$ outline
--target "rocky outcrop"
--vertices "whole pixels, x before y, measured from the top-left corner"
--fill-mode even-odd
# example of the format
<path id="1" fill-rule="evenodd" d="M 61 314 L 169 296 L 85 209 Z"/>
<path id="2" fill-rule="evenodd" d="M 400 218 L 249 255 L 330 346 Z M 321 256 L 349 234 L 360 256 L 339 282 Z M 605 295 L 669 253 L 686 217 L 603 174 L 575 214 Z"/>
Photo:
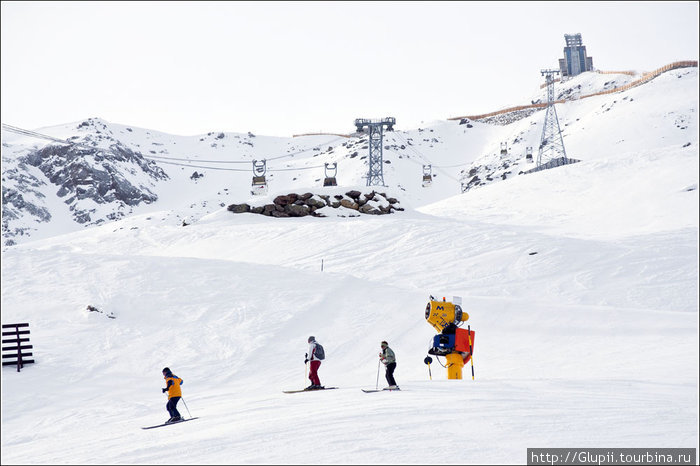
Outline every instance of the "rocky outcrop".
<path id="1" fill-rule="evenodd" d="M 111 132 L 98 120 L 91 119 L 80 124 L 77 129 L 88 134 L 68 138 L 75 145 L 53 144 L 31 149 L 15 158 L 3 156 L 2 191 L 3 217 L 2 222 L 2 234 L 5 247 L 16 244 L 15 238 L 31 236 L 39 224 L 52 222 L 52 214 L 48 209 L 46 195 L 57 195 L 67 206 L 73 221 L 83 225 L 97 225 L 107 221 L 116 220 L 130 214 L 135 206 L 156 201 L 158 196 L 152 191 L 157 181 L 169 179 L 167 174 L 152 161 L 148 160 L 139 152 L 135 152 L 110 136 Z"/>
<path id="2" fill-rule="evenodd" d="M 88 223 L 100 220 L 91 216 L 96 211 L 88 205 L 81 205 L 81 201 L 87 200 L 97 204 L 105 204 L 114 203 L 122 207 L 154 202 L 158 198 L 146 185 L 134 181 L 143 175 L 152 180 L 164 180 L 169 178 L 161 168 L 125 147 L 114 143 L 108 152 L 83 149 L 73 146 L 64 146 L 50 145 L 24 156 L 23 162 L 39 169 L 51 183 L 59 187 L 57 193 L 59 197 L 65 198 L 64 202 L 70 206 L 75 221 L 79 223 Z"/>
<path id="3" fill-rule="evenodd" d="M 331 195 L 306 193 L 302 194 L 292 193 L 275 197 L 272 204 L 268 204 L 261 206 L 252 206 L 246 203 L 228 205 L 227 210 L 233 213 L 254 213 L 274 217 L 301 217 L 309 215 L 317 217 L 326 217 L 324 209 L 337 209 L 341 207 L 355 211 L 359 214 L 376 215 L 382 215 L 404 210 L 399 204 L 398 200 L 383 193 L 374 191 L 364 194 L 356 190 L 352 190 L 343 194 Z"/>

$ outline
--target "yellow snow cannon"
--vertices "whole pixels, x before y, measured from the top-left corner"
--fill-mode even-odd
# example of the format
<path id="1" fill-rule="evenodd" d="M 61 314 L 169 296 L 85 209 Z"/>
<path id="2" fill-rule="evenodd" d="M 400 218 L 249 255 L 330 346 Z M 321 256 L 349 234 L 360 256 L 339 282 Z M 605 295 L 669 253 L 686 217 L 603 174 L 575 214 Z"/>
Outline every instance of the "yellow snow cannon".
<path id="1" fill-rule="evenodd" d="M 446 357 L 447 379 L 462 379 L 462 367 L 472 359 L 472 379 L 473 377 L 473 361 L 472 357 L 475 332 L 468 329 L 458 328 L 461 323 L 469 319 L 469 315 L 463 311 L 458 302 L 447 302 L 443 296 L 443 301 L 437 301 L 431 296 L 425 310 L 425 319 L 439 334 L 435 335 L 427 354 Z M 461 302 L 461 298 L 456 297 L 452 300 Z"/>

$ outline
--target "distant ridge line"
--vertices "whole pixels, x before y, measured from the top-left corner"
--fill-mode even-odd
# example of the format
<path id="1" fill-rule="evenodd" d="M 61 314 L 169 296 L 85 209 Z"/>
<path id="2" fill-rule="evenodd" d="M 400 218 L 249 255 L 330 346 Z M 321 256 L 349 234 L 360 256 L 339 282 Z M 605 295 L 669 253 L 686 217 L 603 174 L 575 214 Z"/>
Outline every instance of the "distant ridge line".
<path id="1" fill-rule="evenodd" d="M 578 100 L 599 95 L 621 92 L 645 83 L 653 79 L 663 73 L 675 69 L 689 67 L 698 67 L 698 61 L 677 61 L 669 64 L 647 73 L 642 74 L 641 78 L 634 81 L 623 86 L 608 90 L 582 96 L 575 99 L 563 99 L 557 100 L 553 103 L 563 103 L 570 101 Z M 545 103 L 535 104 L 512 107 L 480 115 L 464 116 L 447 118 L 447 120 L 460 120 L 464 119 L 477 120 L 489 117 L 521 110 L 533 108 L 544 108 L 548 105 Z M 618 72 L 624 74 L 635 73 L 633 72 Z M 601 72 L 604 73 L 616 73 L 614 72 Z"/>

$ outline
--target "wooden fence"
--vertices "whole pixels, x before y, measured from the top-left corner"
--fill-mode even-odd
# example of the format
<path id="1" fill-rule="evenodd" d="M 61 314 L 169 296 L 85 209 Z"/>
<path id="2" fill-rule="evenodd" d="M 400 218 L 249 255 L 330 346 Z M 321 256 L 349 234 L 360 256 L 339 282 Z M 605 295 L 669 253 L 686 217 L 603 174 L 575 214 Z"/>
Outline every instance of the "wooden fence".
<path id="1" fill-rule="evenodd" d="M 2 324 L 2 345 L 2 366 L 11 365 L 16 365 L 18 373 L 24 365 L 36 362 L 32 359 L 24 359 L 33 356 L 32 352 L 23 353 L 22 350 L 32 349 L 33 345 L 27 345 L 21 344 L 29 341 L 29 323 L 18 323 L 16 324 Z M 5 359 L 15 359 L 11 361 L 5 361 Z M 4 346 L 7 342 L 11 346 Z M 20 337 L 23 335 L 27 335 L 27 337 Z M 13 338 L 6 338 L 7 337 L 15 337 Z"/>
<path id="2" fill-rule="evenodd" d="M 653 79 L 663 73 L 673 69 L 689 67 L 698 67 L 698 61 L 679 61 L 664 66 L 650 72 L 644 74 L 638 79 L 625 85 L 612 89 L 591 94 L 581 96 L 573 100 L 583 99 L 595 96 L 620 92 L 627 90 L 631 88 L 645 83 Z M 457 117 L 447 118 L 447 120 L 460 120 L 462 119 L 477 120 L 489 117 L 521 110 L 535 108 L 544 108 L 548 105 L 545 102 L 539 104 L 525 105 L 503 109 L 497 111 L 479 115 Z M 566 99 L 560 99 L 553 102 L 556 104 L 566 103 Z"/>

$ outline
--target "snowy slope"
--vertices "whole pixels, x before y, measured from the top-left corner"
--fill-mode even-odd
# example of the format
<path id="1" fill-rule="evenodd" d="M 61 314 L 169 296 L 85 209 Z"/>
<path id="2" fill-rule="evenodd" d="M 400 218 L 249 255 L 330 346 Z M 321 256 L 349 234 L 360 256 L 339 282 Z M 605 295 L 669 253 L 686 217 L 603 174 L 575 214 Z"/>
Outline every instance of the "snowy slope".
<path id="1" fill-rule="evenodd" d="M 438 171 L 432 188 L 420 188 L 422 156 L 437 166 L 477 162 L 506 139 L 536 140 L 542 112 L 506 126 L 449 122 L 386 138 L 399 146 L 410 136 L 419 151 L 385 150 L 387 191 L 399 197 L 405 211 L 383 216 L 275 219 L 251 214 L 232 214 L 212 202 L 245 202 L 251 173 L 208 173 L 195 183 L 188 167 L 178 178 L 203 190 L 177 188 L 178 168 L 164 167 L 172 181 L 159 193 L 161 200 L 120 220 L 4 249 L 2 261 L 2 322 L 30 321 L 36 362 L 19 373 L 5 367 L 2 373 L 2 464 L 231 464 L 524 464 L 527 447 L 690 447 L 698 445 L 698 206 L 697 69 L 670 72 L 623 94 L 585 99 L 558 107 L 568 152 L 583 162 L 489 184 L 459 195 L 458 167 Z M 431 381 L 423 359 L 434 332 L 423 317 L 428 296 L 462 296 L 475 338 L 474 382 L 467 366 L 464 380 L 446 380 L 446 371 L 434 360 Z M 350 188 L 361 186 L 362 161 L 341 143 L 330 155 L 326 146 L 333 137 L 314 136 L 303 147 L 319 145 L 326 154 L 284 161 L 298 167 L 343 157 L 338 181 Z M 152 431 L 139 429 L 167 419 L 160 370 L 166 365 L 185 381 L 180 411 L 201 419 Z M 315 335 L 328 352 L 319 374 L 322 382 L 339 390 L 285 395 L 281 391 L 306 386 L 303 360 L 308 335 Z M 397 353 L 400 392 L 364 394 L 359 389 L 385 385 L 376 355 L 384 338 Z M 316 190 L 319 173 L 274 171 L 273 192 Z M 188 213 L 175 199 L 199 203 L 197 221 L 184 227 L 173 219 Z M 269 138 L 269 151 L 300 150 L 286 141 Z M 225 184 L 238 175 L 242 185 Z M 215 194 L 229 185 L 230 195 Z M 104 313 L 85 311 L 90 304 Z"/>

